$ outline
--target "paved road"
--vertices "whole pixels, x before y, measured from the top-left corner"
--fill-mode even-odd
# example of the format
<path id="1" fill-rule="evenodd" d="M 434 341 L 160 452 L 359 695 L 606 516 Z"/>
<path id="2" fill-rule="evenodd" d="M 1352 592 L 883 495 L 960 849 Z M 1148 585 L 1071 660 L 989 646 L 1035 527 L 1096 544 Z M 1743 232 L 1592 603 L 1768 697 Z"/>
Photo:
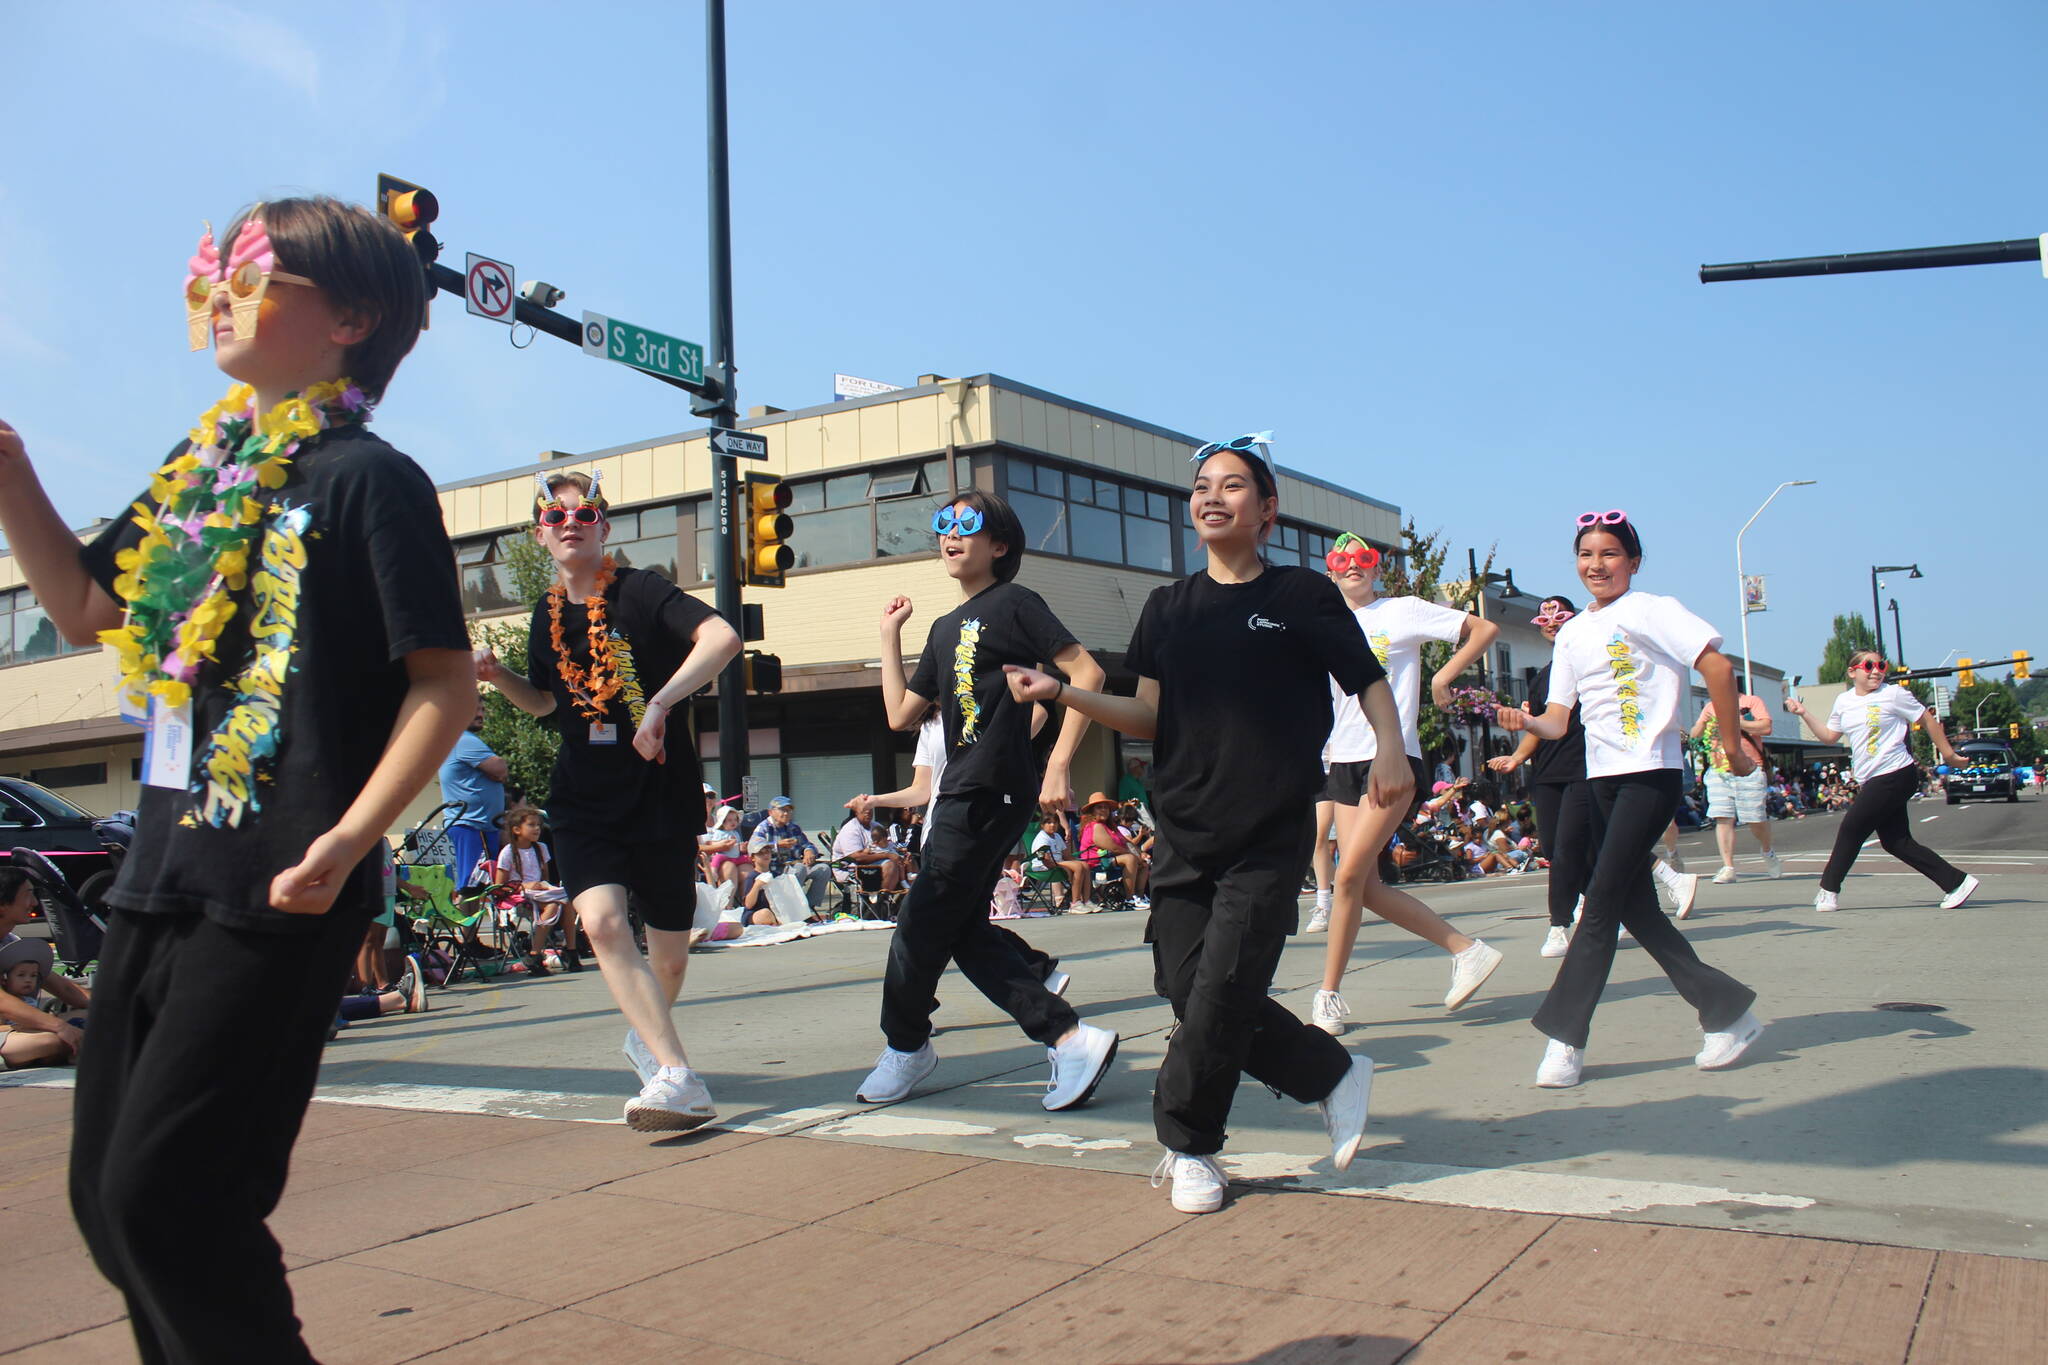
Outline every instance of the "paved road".
<path id="1" fill-rule="evenodd" d="M 1530 1084 L 1542 1043 L 1527 1021 L 1555 969 L 1535 952 L 1545 927 L 1540 876 L 1426 889 L 1439 911 L 1509 953 L 1489 987 L 1455 1015 L 1441 1009 L 1448 960 L 1437 950 L 1375 922 L 1363 934 L 1348 989 L 1355 1022 L 1345 1042 L 1378 1062 L 1372 1124 L 1361 1159 L 1343 1176 L 1329 1172 L 1316 1115 L 1249 1084 L 1240 1089 L 1226 1164 L 1238 1178 L 1481 1208 L 1752 1229 L 2048 1258 L 2048 1031 L 2039 1028 L 2033 990 L 2048 932 L 2036 914 L 2048 900 L 2048 801 L 1916 807 L 1916 831 L 1986 883 L 1968 908 L 1939 912 L 1932 887 L 1871 846 L 1844 890 L 1842 913 L 1817 915 L 1810 903 L 1837 819 L 1822 816 L 1775 826 L 1789 875 L 1766 881 L 1745 833 L 1737 885 L 1705 888 L 1687 932 L 1705 957 L 1756 987 L 1769 1031 L 1740 1069 L 1698 1073 L 1696 1023 L 1639 949 L 1621 952 L 1577 1090 L 1539 1091 Z M 695 958 L 679 1022 L 733 1129 L 1109 1171 L 1147 1172 L 1155 1161 L 1148 1096 L 1171 1016 L 1153 993 L 1136 914 L 1029 921 L 1018 927 L 1064 961 L 1083 1015 L 1124 1033 L 1118 1066 L 1088 1109 L 1053 1117 L 1039 1108 L 1045 1056 L 955 974 L 942 985 L 940 1064 L 931 1088 L 901 1106 L 870 1110 L 850 1098 L 880 1044 L 874 1021 L 887 932 L 831 934 L 783 946 L 709 951 Z M 427 1109 L 613 1121 L 634 1083 L 617 1050 L 621 1031 L 598 974 L 441 991 L 435 1013 L 358 1024 L 330 1049 L 322 1098 Z M 1319 936 L 1289 947 L 1274 991 L 1305 1014 L 1323 953 Z M 1708 836 L 1684 839 L 1690 868 L 1713 870 Z"/>

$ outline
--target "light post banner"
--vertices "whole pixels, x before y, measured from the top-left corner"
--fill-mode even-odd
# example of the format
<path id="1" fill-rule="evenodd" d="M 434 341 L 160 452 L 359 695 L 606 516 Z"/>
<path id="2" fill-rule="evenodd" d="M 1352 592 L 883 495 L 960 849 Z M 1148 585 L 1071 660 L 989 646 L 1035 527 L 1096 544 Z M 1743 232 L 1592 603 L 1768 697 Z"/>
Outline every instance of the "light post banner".
<path id="1" fill-rule="evenodd" d="M 1767 598 L 1765 576 L 1760 574 L 1742 576 L 1742 585 L 1745 614 L 1767 611 Z"/>

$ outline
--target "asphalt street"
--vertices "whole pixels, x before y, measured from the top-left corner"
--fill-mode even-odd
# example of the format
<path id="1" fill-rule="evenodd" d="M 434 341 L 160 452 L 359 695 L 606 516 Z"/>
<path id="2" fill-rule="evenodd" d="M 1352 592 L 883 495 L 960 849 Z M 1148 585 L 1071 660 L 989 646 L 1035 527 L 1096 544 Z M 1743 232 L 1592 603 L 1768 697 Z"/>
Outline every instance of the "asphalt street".
<path id="1" fill-rule="evenodd" d="M 1224 1161 L 1235 1178 L 1482 1208 L 1774 1231 L 2048 1258 L 2048 1041 L 2035 1004 L 2048 892 L 2048 803 L 2031 796 L 2018 805 L 1914 803 L 1915 831 L 1984 882 L 1967 908 L 1939 911 L 1936 890 L 1871 844 L 1843 891 L 1841 913 L 1816 914 L 1812 894 L 1839 819 L 1820 815 L 1773 826 L 1788 874 L 1767 880 L 1745 831 L 1734 885 L 1705 886 L 1685 931 L 1705 958 L 1756 987 L 1767 1032 L 1736 1070 L 1696 1071 L 1697 1023 L 1643 954 L 1625 942 L 1597 1020 L 1581 1087 L 1550 1092 L 1531 1085 L 1543 1041 L 1527 1022 L 1556 967 L 1536 954 L 1546 926 L 1541 874 L 1421 890 L 1457 926 L 1504 949 L 1508 958 L 1482 992 L 1455 1014 L 1442 1009 L 1449 958 L 1429 945 L 1369 920 L 1346 988 L 1354 1015 L 1344 1043 L 1377 1063 L 1371 1127 L 1358 1162 L 1333 1174 L 1315 1112 L 1243 1084 Z M 1055 1116 L 1041 1110 L 1046 1057 L 954 972 L 942 983 L 938 1072 L 909 1102 L 879 1110 L 852 1098 L 881 1044 L 875 1018 L 887 930 L 830 934 L 779 946 L 714 949 L 694 957 L 678 1024 L 722 1108 L 722 1128 L 1140 1174 L 1155 1164 L 1149 1090 L 1172 1018 L 1153 990 L 1140 914 L 1026 920 L 1013 926 L 1063 960 L 1082 1016 L 1124 1035 L 1116 1067 L 1088 1107 Z M 597 972 L 471 984 L 435 993 L 432 1013 L 359 1023 L 330 1047 L 319 1097 L 336 1102 L 614 1122 L 636 1084 L 619 1051 L 622 1029 Z M 1301 936 L 1286 952 L 1274 993 L 1305 1016 L 1320 970 L 1323 938 Z M 1689 869 L 1712 873 L 1711 837 L 1695 832 L 1682 842 Z"/>

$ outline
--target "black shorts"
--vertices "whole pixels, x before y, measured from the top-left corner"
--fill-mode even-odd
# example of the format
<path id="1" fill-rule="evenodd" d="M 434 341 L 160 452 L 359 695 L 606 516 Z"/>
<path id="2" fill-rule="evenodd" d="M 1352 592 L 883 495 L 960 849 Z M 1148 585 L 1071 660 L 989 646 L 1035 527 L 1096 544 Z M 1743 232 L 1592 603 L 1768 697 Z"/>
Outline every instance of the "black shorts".
<path id="1" fill-rule="evenodd" d="M 1372 760 L 1332 763 L 1327 774 L 1325 787 L 1319 799 L 1353 807 L 1360 805 L 1364 800 Z M 1415 784 L 1410 806 L 1403 823 L 1413 818 L 1416 810 L 1428 794 L 1429 773 L 1422 759 L 1410 755 L 1409 761 Z"/>
<path id="2" fill-rule="evenodd" d="M 687 840 L 624 841 L 588 830 L 554 830 L 553 851 L 571 902 L 587 890 L 604 885 L 621 885 L 627 889 L 630 906 L 650 929 L 681 933 L 693 927 L 696 906 L 694 849 Z"/>

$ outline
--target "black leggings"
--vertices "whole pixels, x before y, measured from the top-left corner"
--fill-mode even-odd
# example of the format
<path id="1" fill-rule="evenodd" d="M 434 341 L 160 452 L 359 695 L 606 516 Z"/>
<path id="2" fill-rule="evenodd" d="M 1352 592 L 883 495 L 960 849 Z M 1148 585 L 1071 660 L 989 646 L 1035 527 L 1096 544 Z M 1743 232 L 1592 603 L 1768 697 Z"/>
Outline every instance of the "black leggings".
<path id="1" fill-rule="evenodd" d="M 1944 893 L 1952 892 L 1966 880 L 1965 874 L 1912 837 L 1907 803 L 1918 785 L 1918 767 L 1910 764 L 1864 782 L 1844 815 L 1829 859 L 1819 881 L 1822 889 L 1831 893 L 1839 892 L 1864 843 L 1874 831 L 1886 851 L 1939 886 Z"/>
<path id="2" fill-rule="evenodd" d="M 1594 863 L 1581 922 L 1555 980 L 1532 1022 L 1544 1035 L 1578 1048 L 1586 1047 L 1592 1016 L 1610 973 L 1620 928 L 1625 925 L 1668 977 L 1683 998 L 1697 1010 L 1703 1031 L 1723 1031 L 1753 1005 L 1755 993 L 1728 975 L 1704 964 L 1681 932 L 1659 907 L 1652 877 L 1652 852 L 1678 807 L 1682 777 L 1676 769 L 1659 769 L 1648 772 L 1590 779 Z"/>
<path id="3" fill-rule="evenodd" d="M 1548 907 L 1551 925 L 1569 928 L 1578 897 L 1583 894 L 1591 874 L 1591 848 L 1592 798 L 1585 780 L 1568 783 L 1535 783 L 1530 789 L 1542 851 L 1549 862 Z"/>

